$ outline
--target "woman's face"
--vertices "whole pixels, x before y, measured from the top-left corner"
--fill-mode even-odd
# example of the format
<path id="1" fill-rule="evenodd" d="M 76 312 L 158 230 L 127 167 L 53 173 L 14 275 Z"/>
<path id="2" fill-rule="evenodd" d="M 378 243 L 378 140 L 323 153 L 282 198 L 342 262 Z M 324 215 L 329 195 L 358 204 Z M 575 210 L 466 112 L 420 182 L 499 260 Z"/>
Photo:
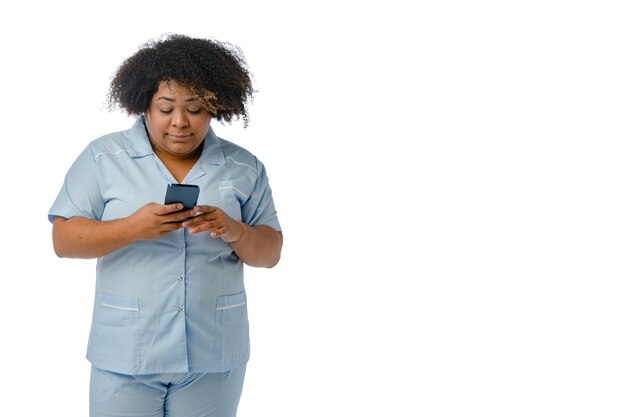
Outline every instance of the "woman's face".
<path id="1" fill-rule="evenodd" d="M 186 87 L 181 85 L 174 81 L 161 81 L 158 88 L 151 101 L 145 117 L 148 134 L 153 147 L 158 156 L 176 159 L 184 159 L 195 155 L 209 129 L 211 116 L 204 108 L 200 100 Z"/>

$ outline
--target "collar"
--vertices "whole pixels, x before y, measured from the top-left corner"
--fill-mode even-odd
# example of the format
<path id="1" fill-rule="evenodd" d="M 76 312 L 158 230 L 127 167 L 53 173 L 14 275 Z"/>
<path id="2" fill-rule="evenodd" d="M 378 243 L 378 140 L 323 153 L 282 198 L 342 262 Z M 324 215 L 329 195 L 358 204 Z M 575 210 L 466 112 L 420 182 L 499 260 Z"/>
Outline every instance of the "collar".
<path id="1" fill-rule="evenodd" d="M 204 139 L 203 146 L 203 150 L 201 156 L 201 162 L 203 169 L 211 165 L 224 165 L 226 162 L 222 145 L 222 140 L 218 137 L 216 135 L 210 126 L 207 134 Z"/>
<path id="2" fill-rule="evenodd" d="M 135 122 L 132 127 L 123 133 L 127 140 L 127 149 L 131 157 L 142 157 L 154 154 L 153 150 L 148 137 L 144 119 L 142 115 L 135 120 Z"/>
<path id="3" fill-rule="evenodd" d="M 124 133 L 127 139 L 127 148 L 131 157 L 142 157 L 155 154 L 154 153 L 147 134 L 144 117 L 140 116 L 136 120 L 132 127 Z M 224 153 L 220 139 L 215 134 L 211 126 L 206 134 L 203 143 L 203 150 L 201 156 L 201 165 L 203 169 L 211 165 L 225 165 L 225 160 Z"/>

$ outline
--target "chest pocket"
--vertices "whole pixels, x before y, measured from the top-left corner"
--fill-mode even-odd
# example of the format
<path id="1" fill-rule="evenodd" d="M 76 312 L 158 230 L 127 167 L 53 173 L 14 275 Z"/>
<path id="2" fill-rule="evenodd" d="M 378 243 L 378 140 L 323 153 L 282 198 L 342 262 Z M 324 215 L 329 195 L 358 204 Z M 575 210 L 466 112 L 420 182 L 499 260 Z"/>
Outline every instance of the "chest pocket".
<path id="1" fill-rule="evenodd" d="M 237 220 L 242 220 L 241 207 L 244 201 L 248 198 L 247 194 L 238 188 L 236 186 L 231 179 L 227 181 L 219 181 L 218 186 L 221 206 L 219 207 L 223 210 L 231 217 Z"/>

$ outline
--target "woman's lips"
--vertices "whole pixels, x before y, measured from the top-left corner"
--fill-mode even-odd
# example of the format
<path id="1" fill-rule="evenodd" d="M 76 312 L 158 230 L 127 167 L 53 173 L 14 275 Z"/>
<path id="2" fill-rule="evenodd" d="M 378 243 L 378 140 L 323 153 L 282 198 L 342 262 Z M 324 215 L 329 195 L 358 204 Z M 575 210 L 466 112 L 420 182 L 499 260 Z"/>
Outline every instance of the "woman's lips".
<path id="1" fill-rule="evenodd" d="M 181 135 L 175 134 L 167 134 L 175 140 L 184 140 L 190 137 L 192 135 L 190 134 L 185 134 Z"/>

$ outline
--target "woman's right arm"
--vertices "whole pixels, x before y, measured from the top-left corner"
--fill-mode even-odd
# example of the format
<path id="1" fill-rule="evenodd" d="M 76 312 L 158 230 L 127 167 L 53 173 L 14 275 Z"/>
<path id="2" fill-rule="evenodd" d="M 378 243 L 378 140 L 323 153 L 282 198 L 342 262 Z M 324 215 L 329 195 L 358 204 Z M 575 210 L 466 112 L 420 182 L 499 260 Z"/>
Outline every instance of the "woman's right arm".
<path id="1" fill-rule="evenodd" d="M 183 206 L 179 204 L 162 205 L 150 202 L 128 217 L 109 221 L 103 221 L 80 217 L 65 218 L 57 216 L 54 221 L 52 234 L 55 253 L 60 257 L 77 258 L 97 258 L 108 254 L 138 240 L 145 240 L 156 239 L 182 227 L 182 222 L 176 221 L 191 216 L 189 211 L 178 212 Z"/>

